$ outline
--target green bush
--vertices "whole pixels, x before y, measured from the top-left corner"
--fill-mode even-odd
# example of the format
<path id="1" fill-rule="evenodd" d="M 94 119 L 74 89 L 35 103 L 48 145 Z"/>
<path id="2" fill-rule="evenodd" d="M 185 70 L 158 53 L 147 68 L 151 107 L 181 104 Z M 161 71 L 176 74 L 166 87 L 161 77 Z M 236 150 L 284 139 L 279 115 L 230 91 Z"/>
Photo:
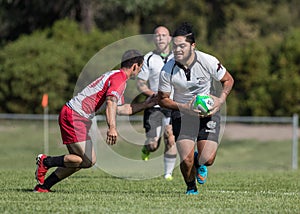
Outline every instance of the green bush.
<path id="1" fill-rule="evenodd" d="M 47 29 L 43 31 L 38 31 L 30 35 L 20 37 L 18 40 L 5 46 L 0 52 L 0 112 L 25 113 L 41 113 L 43 110 L 41 106 L 42 94 L 49 93 L 49 107 L 50 113 L 58 113 L 62 105 L 73 96 L 75 85 L 79 75 L 85 65 L 93 55 L 97 53 L 103 47 L 113 42 L 118 38 L 122 38 L 127 34 L 134 32 L 134 26 L 130 27 L 122 32 L 114 31 L 104 33 L 94 29 L 88 35 L 82 31 L 77 23 L 69 20 L 62 20 L 55 23 L 51 29 Z M 106 71 L 102 71 L 98 73 L 103 73 Z"/>
<path id="2" fill-rule="evenodd" d="M 42 111 L 40 103 L 43 93 L 49 93 L 50 107 L 53 110 L 61 107 L 65 98 L 66 93 L 65 93 L 69 83 L 68 71 L 76 68 L 75 59 L 77 58 L 73 54 L 75 51 L 73 47 L 62 42 L 58 44 L 56 41 L 47 39 L 45 33 L 37 32 L 30 36 L 23 36 L 17 41 L 6 46 L 0 53 L 1 69 L 0 78 L 1 96 L 0 94 L 1 108 L 4 112 L 25 113 L 37 113 Z"/>
<path id="3" fill-rule="evenodd" d="M 295 29 L 290 32 L 286 37 L 282 44 L 278 54 L 274 61 L 274 67 L 272 83 L 271 88 L 274 94 L 272 102 L 275 108 L 274 109 L 275 114 L 280 116 L 285 115 L 290 115 L 294 113 L 300 114 L 300 92 L 299 94 L 300 88 L 300 29 Z"/>
<path id="4" fill-rule="evenodd" d="M 42 113 L 41 100 L 44 93 L 49 93 L 49 107 L 50 113 L 58 113 L 62 105 L 71 98 L 76 91 L 75 86 L 83 70 L 87 64 L 95 55 L 99 51 L 121 39 L 139 34 L 139 25 L 130 23 L 117 29 L 103 32 L 96 28 L 87 33 L 83 31 L 78 23 L 67 19 L 56 22 L 51 28 L 37 31 L 30 35 L 24 35 L 14 42 L 8 43 L 0 50 L 0 112 L 23 113 Z M 217 56 L 236 79 L 234 88 L 227 101 L 227 111 L 229 115 L 280 116 L 285 116 L 300 112 L 300 29 L 289 29 L 282 37 L 275 33 L 263 37 L 239 41 L 235 40 L 221 40 L 210 45 L 204 42 L 199 43 L 199 49 Z M 85 85 L 112 67 L 95 65 L 91 64 L 92 72 L 86 79 Z M 144 96 L 138 96 L 134 81 L 129 81 L 126 93 L 130 99 L 143 100 Z M 143 41 L 138 41 L 136 47 L 142 50 L 152 49 L 152 43 L 143 45 Z M 104 60 L 100 65 L 111 64 Z M 107 57 L 116 56 L 111 53 L 107 53 Z M 230 29 L 234 34 L 234 24 Z M 121 44 L 127 41 L 122 39 Z M 204 39 L 199 36 L 199 41 Z"/>

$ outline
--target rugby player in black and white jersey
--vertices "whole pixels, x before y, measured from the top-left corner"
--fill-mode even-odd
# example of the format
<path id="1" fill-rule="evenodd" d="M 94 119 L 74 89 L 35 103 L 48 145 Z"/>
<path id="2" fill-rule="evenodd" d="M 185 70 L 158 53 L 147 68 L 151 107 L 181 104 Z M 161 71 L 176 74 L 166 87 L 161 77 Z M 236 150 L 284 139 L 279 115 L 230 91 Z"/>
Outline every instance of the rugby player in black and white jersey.
<path id="1" fill-rule="evenodd" d="M 176 148 L 175 141 L 170 122 L 171 111 L 168 109 L 162 108 L 158 105 L 155 106 L 144 111 L 144 126 L 146 134 L 146 139 L 145 144 L 142 149 L 142 159 L 146 161 L 149 159 L 150 153 L 156 151 L 159 147 L 161 140 L 161 136 L 163 135 L 165 144 L 164 155 L 164 178 L 171 181 L 173 178 L 172 174 L 176 163 Z M 142 69 L 137 78 L 137 84 L 138 90 L 148 97 L 154 96 L 158 92 L 159 75 L 162 68 L 173 56 L 170 47 L 171 37 L 168 29 L 164 26 L 157 26 L 154 31 L 154 42 L 156 49 L 150 52 L 145 55 Z"/>
<path id="2" fill-rule="evenodd" d="M 160 79 L 158 91 L 158 98 L 160 106 L 172 109 L 172 124 L 176 142 L 178 153 L 180 157 L 180 169 L 187 186 L 186 195 L 192 195 L 198 194 L 196 180 L 201 184 L 206 183 L 207 173 L 207 167 L 213 164 L 215 159 L 219 142 L 220 120 L 220 110 L 232 88 L 235 80 L 218 59 L 213 56 L 203 52 L 196 50 L 195 38 L 192 27 L 189 23 L 184 23 L 176 29 L 173 35 L 172 43 L 173 47 L 174 59 L 170 60 L 163 68 L 160 75 Z M 214 105 L 210 111 L 209 115 L 205 116 L 195 112 L 192 107 L 193 98 L 197 94 L 211 95 L 214 100 Z M 174 94 L 172 100 L 169 96 L 174 89 Z M 196 146 L 196 153 L 194 150 Z"/>

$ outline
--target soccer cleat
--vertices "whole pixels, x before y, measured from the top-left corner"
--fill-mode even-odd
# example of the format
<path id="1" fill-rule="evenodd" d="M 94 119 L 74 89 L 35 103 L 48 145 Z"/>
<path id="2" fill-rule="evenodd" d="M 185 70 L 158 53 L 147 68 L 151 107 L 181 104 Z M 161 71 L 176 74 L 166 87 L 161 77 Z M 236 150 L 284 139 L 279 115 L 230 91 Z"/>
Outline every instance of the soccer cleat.
<path id="1" fill-rule="evenodd" d="M 186 195 L 198 195 L 199 193 L 197 189 L 197 188 L 193 189 L 189 189 L 186 191 Z"/>
<path id="2" fill-rule="evenodd" d="M 167 174 L 164 176 L 165 180 L 170 181 L 174 180 L 173 179 L 173 176 L 171 174 Z"/>
<path id="3" fill-rule="evenodd" d="M 51 190 L 45 189 L 40 186 L 41 185 L 36 185 L 33 191 L 33 192 L 37 192 L 42 193 L 51 192 Z"/>
<path id="4" fill-rule="evenodd" d="M 197 170 L 196 177 L 199 184 L 204 184 L 206 182 L 207 176 L 208 171 L 206 166 L 204 165 L 202 165 L 198 167 Z"/>
<path id="5" fill-rule="evenodd" d="M 44 165 L 43 161 L 47 156 L 43 154 L 39 154 L 37 158 L 36 159 L 36 164 L 37 166 L 35 174 L 36 179 L 41 186 L 44 182 L 45 176 L 48 170 L 48 168 Z"/>
<path id="6" fill-rule="evenodd" d="M 194 163 L 196 170 L 196 178 L 198 183 L 200 184 L 204 184 L 206 182 L 208 171 L 206 166 L 204 165 L 200 165 L 199 167 L 198 160 L 198 152 L 195 152 L 194 155 Z"/>
<path id="7" fill-rule="evenodd" d="M 145 148 L 147 147 L 143 146 L 142 151 L 142 155 L 141 156 L 142 160 L 147 161 L 149 160 L 150 152 Z"/>

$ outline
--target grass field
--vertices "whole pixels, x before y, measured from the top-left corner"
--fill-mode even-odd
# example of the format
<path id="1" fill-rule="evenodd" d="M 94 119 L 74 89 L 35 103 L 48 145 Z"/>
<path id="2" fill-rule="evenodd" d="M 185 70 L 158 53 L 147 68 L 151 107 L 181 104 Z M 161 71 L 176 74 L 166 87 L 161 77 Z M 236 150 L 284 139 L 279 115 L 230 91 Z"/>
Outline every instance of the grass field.
<path id="1" fill-rule="evenodd" d="M 114 177 L 95 167 L 77 173 L 53 187 L 53 194 L 33 193 L 32 190 L 36 183 L 34 179 L 35 159 L 37 154 L 43 152 L 43 122 L 0 121 L 0 137 L 2 148 L 0 152 L 0 213 L 300 213 L 300 171 L 291 171 L 291 146 L 289 141 L 283 141 L 261 142 L 249 140 L 228 141 L 225 138 L 221 144 L 215 164 L 209 168 L 209 176 L 206 185 L 198 186 L 200 194 L 196 196 L 186 196 L 184 183 L 178 166 L 174 173 L 174 180 L 170 182 L 165 181 L 161 176 L 156 178 L 143 180 L 130 180 Z M 50 143 L 49 152 L 53 155 L 66 153 L 65 147 L 61 146 L 57 123 L 53 122 L 50 126 Z M 112 149 L 134 159 L 138 159 L 140 147 L 136 146 L 130 146 L 120 140 Z"/>

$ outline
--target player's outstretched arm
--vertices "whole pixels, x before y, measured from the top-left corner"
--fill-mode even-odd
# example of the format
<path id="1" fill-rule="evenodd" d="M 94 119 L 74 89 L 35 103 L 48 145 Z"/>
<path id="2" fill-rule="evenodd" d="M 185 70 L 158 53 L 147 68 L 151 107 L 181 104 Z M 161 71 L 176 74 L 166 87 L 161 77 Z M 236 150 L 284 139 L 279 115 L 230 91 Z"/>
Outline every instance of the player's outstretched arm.
<path id="1" fill-rule="evenodd" d="M 147 108 L 149 108 L 157 104 L 157 97 L 154 95 L 150 97 L 146 99 L 147 100 L 141 103 L 128 104 L 124 104 L 120 106 L 117 107 L 117 114 L 122 115 L 131 115 L 143 110 Z"/>
<path id="2" fill-rule="evenodd" d="M 182 104 L 184 103 L 178 103 L 170 99 L 170 94 L 171 93 L 167 92 L 158 91 L 158 104 L 163 107 L 166 108 L 176 110 L 191 111 L 191 105 L 192 101 L 188 103 Z"/>
<path id="3" fill-rule="evenodd" d="M 107 134 L 106 143 L 110 145 L 114 145 L 116 143 L 118 135 L 116 128 L 116 122 L 117 104 L 117 98 L 113 96 L 108 96 L 106 102 L 106 119 L 108 127 Z"/>

